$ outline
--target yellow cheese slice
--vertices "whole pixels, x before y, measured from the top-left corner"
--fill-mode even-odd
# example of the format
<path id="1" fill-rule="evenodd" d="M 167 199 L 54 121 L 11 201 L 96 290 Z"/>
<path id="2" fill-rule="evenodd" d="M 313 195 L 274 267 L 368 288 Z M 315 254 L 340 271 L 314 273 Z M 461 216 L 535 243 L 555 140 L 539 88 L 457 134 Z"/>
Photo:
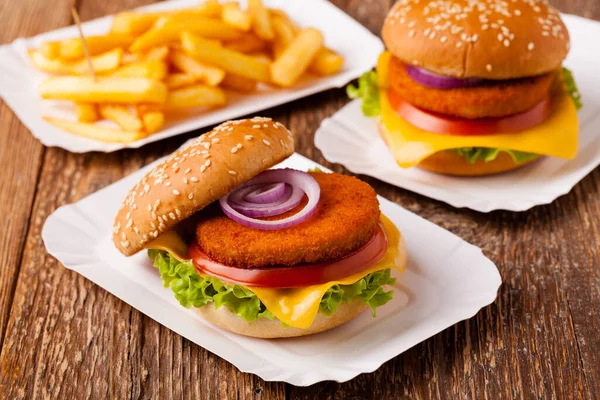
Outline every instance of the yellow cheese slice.
<path id="1" fill-rule="evenodd" d="M 391 106 L 387 95 L 388 81 L 388 67 L 391 56 L 390 52 L 384 52 L 379 59 L 377 67 L 380 87 L 381 121 L 384 128 L 382 132 L 397 162 L 401 167 L 406 168 L 414 166 L 424 159 L 439 151 L 467 147 L 500 148 L 570 159 L 576 156 L 578 144 L 578 132 L 579 128 L 576 108 L 566 90 L 561 87 L 553 94 L 551 115 L 542 123 L 526 130 L 514 133 L 474 136 L 445 135 L 426 131 L 414 126 L 399 116 Z"/>
<path id="2" fill-rule="evenodd" d="M 327 290 L 335 285 L 351 285 L 371 273 L 392 268 L 402 271 L 406 264 L 406 254 L 402 237 L 395 225 L 386 217 L 382 215 L 381 220 L 383 227 L 388 239 L 388 248 L 380 261 L 369 268 L 351 276 L 339 280 L 301 288 L 283 289 L 257 288 L 245 288 L 255 293 L 268 310 L 272 312 L 278 319 L 290 326 L 304 329 L 310 327 L 319 310 L 320 301 Z M 186 246 L 182 239 L 173 231 L 167 231 L 146 246 L 148 248 L 164 250 L 168 252 L 179 261 L 184 261 L 186 254 Z"/>

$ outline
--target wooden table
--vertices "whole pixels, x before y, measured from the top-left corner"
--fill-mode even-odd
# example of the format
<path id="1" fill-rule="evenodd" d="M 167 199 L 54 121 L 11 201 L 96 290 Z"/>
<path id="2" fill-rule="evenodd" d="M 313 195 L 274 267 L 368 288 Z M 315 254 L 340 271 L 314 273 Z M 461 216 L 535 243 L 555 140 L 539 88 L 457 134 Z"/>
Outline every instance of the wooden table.
<path id="1" fill-rule="evenodd" d="M 141 149 L 107 154 L 71 154 L 60 149 L 43 147 L 18 120 L 5 103 L 0 103 L 0 207 L 6 223 L 0 232 L 0 399 L 66 398 L 255 398 L 259 399 L 302 398 L 477 398 L 599 398 L 600 386 L 600 169 L 595 170 L 569 193 L 552 204 L 521 213 L 499 212 L 484 214 L 455 208 L 363 176 L 380 194 L 477 245 L 498 265 L 504 282 L 496 302 L 470 320 L 458 324 L 398 356 L 373 373 L 362 375 L 346 384 L 322 383 L 308 388 L 265 382 L 253 375 L 244 374 L 225 361 L 163 327 L 89 281 L 63 267 L 46 253 L 40 236 L 45 218 L 61 205 L 72 203 L 131 173 L 156 158 L 169 153 L 199 131 L 145 146 Z M 0 3 L 0 43 L 7 43 L 20 36 L 29 36 L 72 24 L 70 8 L 76 4 L 83 21 L 152 2 L 148 0 L 53 0 L 5 0 Z M 348 102 L 342 90 L 333 90 L 261 113 L 288 125 L 297 134 L 297 152 L 346 174 L 343 167 L 327 163 L 313 144 L 313 134 L 320 122 Z M 336 0 L 336 5 L 377 33 L 392 1 L 358 0 Z M 596 0 L 554 0 L 560 10 L 600 20 L 600 3 Z"/>

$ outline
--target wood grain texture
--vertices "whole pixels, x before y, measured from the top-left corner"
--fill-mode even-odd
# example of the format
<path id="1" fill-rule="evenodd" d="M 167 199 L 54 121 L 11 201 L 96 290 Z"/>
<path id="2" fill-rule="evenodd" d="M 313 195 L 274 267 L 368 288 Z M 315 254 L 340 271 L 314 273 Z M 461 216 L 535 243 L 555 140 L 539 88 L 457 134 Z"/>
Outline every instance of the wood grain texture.
<path id="1" fill-rule="evenodd" d="M 59 206 L 79 200 L 159 157 L 169 153 L 197 132 L 155 143 L 138 150 L 106 154 L 74 155 L 58 149 L 42 149 L 4 104 L 0 104 L 0 208 L 10 221 L 0 233 L 0 390 L 0 398 L 15 399 L 60 398 L 171 399 L 224 399 L 461 398 L 485 399 L 512 398 L 596 398 L 600 390 L 600 249 L 600 169 L 593 172 L 567 195 L 548 205 L 523 213 L 494 212 L 487 215 L 455 208 L 362 175 L 380 194 L 480 247 L 499 267 L 504 282 L 496 302 L 471 319 L 455 325 L 388 362 L 378 370 L 342 384 L 327 382 L 304 388 L 265 382 L 253 375 L 244 374 L 225 361 L 167 329 L 68 269 L 46 254 L 40 236 L 43 221 Z M 349 173 L 341 166 L 327 163 L 312 142 L 318 124 L 348 102 L 342 90 L 333 90 L 262 112 L 288 125 L 296 135 L 298 152 L 339 172 Z M 3 42 L 69 24 L 70 1 L 27 0 L 0 3 Z M 376 34 L 392 2 L 388 0 L 336 0 L 332 2 Z M 76 4 L 84 20 L 147 4 L 149 0 L 82 0 Z M 554 0 L 560 10 L 600 19 L 600 3 L 594 0 Z"/>

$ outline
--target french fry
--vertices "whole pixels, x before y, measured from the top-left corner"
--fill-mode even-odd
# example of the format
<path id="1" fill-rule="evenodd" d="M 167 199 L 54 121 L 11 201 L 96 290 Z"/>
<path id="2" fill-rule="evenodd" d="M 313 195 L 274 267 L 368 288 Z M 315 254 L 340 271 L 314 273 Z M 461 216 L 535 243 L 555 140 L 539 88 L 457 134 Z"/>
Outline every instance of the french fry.
<path id="1" fill-rule="evenodd" d="M 95 104 L 87 103 L 75 103 L 75 111 L 77 118 L 78 122 L 94 122 L 99 120 L 99 116 L 97 108 Z"/>
<path id="2" fill-rule="evenodd" d="M 186 109 L 204 106 L 222 106 L 226 104 L 226 95 L 221 88 L 204 85 L 197 85 L 176 90 L 170 92 L 165 105 L 165 109 L 170 111 Z"/>
<path id="3" fill-rule="evenodd" d="M 264 6 L 261 0 L 248 0 L 248 10 L 252 18 L 253 29 L 257 36 L 262 39 L 267 41 L 273 40 L 275 36 L 274 33 L 269 16 L 268 10 Z"/>
<path id="4" fill-rule="evenodd" d="M 251 79 L 258 81 L 267 82 L 270 80 L 270 63 L 265 61 L 258 60 L 250 56 L 221 47 L 210 42 L 196 35 L 186 32 L 182 32 L 182 45 L 186 53 L 198 60 L 220 68 L 229 73 L 233 73 Z"/>
<path id="5" fill-rule="evenodd" d="M 128 53 L 124 53 L 121 62 L 123 64 L 129 64 L 131 63 L 143 61 L 143 57 L 144 58 L 142 53 L 130 53 L 126 52 Z"/>
<path id="6" fill-rule="evenodd" d="M 227 73 L 222 83 L 222 86 L 227 89 L 239 92 L 243 92 L 247 93 L 256 90 L 257 82 L 253 80 L 231 73 Z"/>
<path id="7" fill-rule="evenodd" d="M 60 42 L 44 42 L 40 45 L 39 50 L 41 54 L 42 54 L 47 58 L 52 60 L 56 59 L 60 57 Z"/>
<path id="8" fill-rule="evenodd" d="M 121 12 L 123 13 L 116 14 L 113 20 L 112 25 L 110 30 L 111 34 L 116 34 L 138 36 L 151 28 L 160 15 L 155 13 Z"/>
<path id="9" fill-rule="evenodd" d="M 117 77 L 143 77 L 158 80 L 164 80 L 168 73 L 168 68 L 166 63 L 162 61 L 155 60 L 151 61 L 146 61 L 131 63 L 120 68 L 111 73 L 110 76 Z"/>
<path id="10" fill-rule="evenodd" d="M 157 20 L 164 16 L 181 16 L 179 17 L 190 16 L 216 18 L 220 16 L 222 11 L 222 7 L 217 0 L 208 0 L 195 7 L 165 12 L 146 13 L 138 12 L 123 12 L 115 15 L 110 31 L 112 34 L 116 34 L 138 36 L 153 27 Z"/>
<path id="11" fill-rule="evenodd" d="M 101 77 L 96 80 L 90 77 L 65 77 L 51 77 L 44 81 L 39 88 L 40 96 L 45 99 L 66 100 L 81 102 L 126 104 L 149 103 L 162 103 L 166 101 L 168 89 L 164 83 L 146 78 Z"/>
<path id="12" fill-rule="evenodd" d="M 152 48 L 145 53 L 144 58 L 148 61 L 158 60 L 159 61 L 166 61 L 169 55 L 169 47 L 167 46 L 163 46 L 159 47 L 156 47 Z"/>
<path id="13" fill-rule="evenodd" d="M 243 36 L 239 39 L 234 40 L 230 41 L 224 43 L 224 46 L 231 50 L 246 54 L 260 52 L 266 49 L 267 43 L 252 33 L 248 33 Z"/>
<path id="14" fill-rule="evenodd" d="M 293 85 L 306 70 L 314 57 L 323 45 L 324 38 L 320 31 L 313 28 L 306 28 L 301 31 L 288 46 L 283 53 L 271 66 L 271 77 L 273 82 L 281 86 L 286 87 Z"/>
<path id="15" fill-rule="evenodd" d="M 274 15 L 271 20 L 272 20 L 272 24 L 275 34 L 275 39 L 273 43 L 273 49 L 275 58 L 277 58 L 284 52 L 288 45 L 292 42 L 296 35 L 295 29 L 289 20 L 278 15 Z"/>
<path id="16" fill-rule="evenodd" d="M 44 120 L 60 129 L 76 135 L 93 139 L 105 142 L 119 142 L 124 143 L 136 141 L 146 136 L 145 132 L 138 131 L 138 132 L 120 130 L 92 123 L 78 122 L 74 122 L 69 120 L 58 118 L 49 117 L 45 116 Z"/>
<path id="17" fill-rule="evenodd" d="M 142 121 L 136 116 L 131 113 L 127 105 L 121 105 L 103 104 L 98 106 L 100 115 L 105 119 L 110 120 L 118 124 L 122 129 L 132 131 L 138 131 L 143 128 Z"/>
<path id="18" fill-rule="evenodd" d="M 221 16 L 223 21 L 227 24 L 237 29 L 244 31 L 249 31 L 252 26 L 252 19 L 249 13 L 241 10 L 238 3 L 234 2 L 230 2 L 223 5 L 222 13 Z"/>
<path id="19" fill-rule="evenodd" d="M 115 35 L 105 35 L 103 36 L 90 36 L 85 38 L 86 44 L 88 48 L 90 57 L 117 48 L 126 48 L 132 43 L 135 38 L 133 36 Z M 60 49 L 59 56 L 64 60 L 77 60 L 85 57 L 85 53 L 83 43 L 80 38 L 72 38 L 60 41 Z"/>
<path id="20" fill-rule="evenodd" d="M 141 118 L 144 126 L 144 130 L 149 134 L 151 134 L 160 131 L 164 125 L 165 121 L 165 116 L 163 112 L 156 110 L 151 111 L 141 112 Z"/>
<path id="21" fill-rule="evenodd" d="M 198 82 L 201 78 L 192 74 L 188 73 L 174 73 L 176 74 L 171 74 L 166 77 L 165 82 L 169 90 L 177 89 L 180 88 L 192 85 Z"/>
<path id="22" fill-rule="evenodd" d="M 173 65 L 177 68 L 186 73 L 197 77 L 206 83 L 211 86 L 216 86 L 221 83 L 225 76 L 225 70 L 205 64 L 180 50 L 175 50 L 170 58 Z"/>
<path id="23" fill-rule="evenodd" d="M 323 47 L 318 52 L 311 63 L 308 69 L 312 73 L 323 76 L 331 75 L 335 74 L 340 71 L 342 67 L 344 62 L 344 58 L 339 55 L 331 50 Z"/>
<path id="24" fill-rule="evenodd" d="M 49 59 L 40 52 L 35 50 L 28 50 L 29 56 L 32 63 L 37 69 L 50 73 L 63 74 L 84 75 L 89 74 L 89 66 L 87 60 L 84 59 L 73 63 L 64 62 L 59 59 Z M 123 50 L 119 48 L 90 58 L 92 65 L 96 73 L 106 73 L 117 69 L 121 62 L 123 54 Z"/>
<path id="25" fill-rule="evenodd" d="M 152 47 L 160 46 L 172 43 L 178 41 L 182 31 L 188 31 L 208 39 L 227 40 L 234 40 L 242 37 L 242 32 L 220 21 L 212 19 L 180 19 L 173 17 L 168 19 L 158 28 L 153 28 L 137 38 L 128 49 L 133 53 L 146 50 Z"/>

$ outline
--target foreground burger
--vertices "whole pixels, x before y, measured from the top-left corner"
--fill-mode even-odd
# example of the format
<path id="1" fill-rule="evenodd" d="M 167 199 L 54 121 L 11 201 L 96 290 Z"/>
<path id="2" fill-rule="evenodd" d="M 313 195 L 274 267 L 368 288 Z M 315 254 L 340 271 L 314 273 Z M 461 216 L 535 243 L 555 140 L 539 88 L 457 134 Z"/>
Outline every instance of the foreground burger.
<path id="1" fill-rule="evenodd" d="M 369 72 L 360 79 L 358 87 L 348 86 L 348 95 L 363 98 L 363 111 L 367 116 L 379 116 L 380 131 L 401 167 L 417 166 L 436 172 L 454 175 L 484 175 L 507 171 L 529 163 L 544 155 L 570 159 L 576 156 L 578 130 L 577 109 L 581 107 L 580 98 L 570 72 L 560 67 L 569 50 L 569 35 L 557 11 L 541 0 L 483 1 L 458 0 L 446 1 L 422 0 L 401 0 L 392 8 L 383 26 L 382 35 L 388 51 L 381 55 L 376 72 Z"/>
<path id="2" fill-rule="evenodd" d="M 404 243 L 398 229 L 380 213 L 376 194 L 369 185 L 353 177 L 315 171 L 310 173 L 289 169 L 270 169 L 293 153 L 293 136 L 283 125 L 266 118 L 255 118 L 224 123 L 174 154 L 151 171 L 130 191 L 116 217 L 113 240 L 119 250 L 128 257 L 146 248 L 159 271 L 165 287 L 169 287 L 183 307 L 192 307 L 203 318 L 224 329 L 244 335 L 265 338 L 301 336 L 331 329 L 350 320 L 370 307 L 374 314 L 376 308 L 388 302 L 393 294 L 384 287 L 395 282 L 390 276 L 391 268 L 403 270 L 406 260 Z"/>

